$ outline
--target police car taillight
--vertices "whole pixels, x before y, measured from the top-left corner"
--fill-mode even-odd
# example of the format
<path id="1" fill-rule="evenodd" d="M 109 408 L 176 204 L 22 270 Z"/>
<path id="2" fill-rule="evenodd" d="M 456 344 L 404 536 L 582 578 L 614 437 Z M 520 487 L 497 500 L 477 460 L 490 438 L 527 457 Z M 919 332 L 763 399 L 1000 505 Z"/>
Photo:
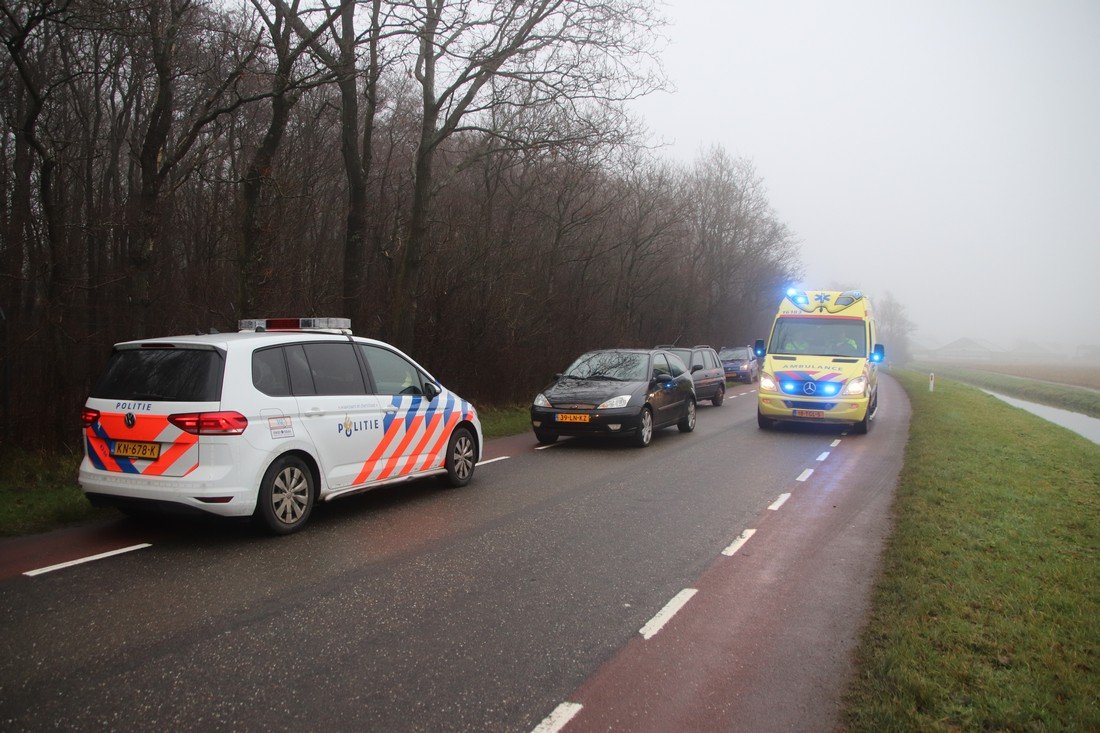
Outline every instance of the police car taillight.
<path id="1" fill-rule="evenodd" d="M 82 415 L 83 425 L 85 428 L 90 427 L 99 419 L 100 411 L 85 407 L 82 411 Z"/>
<path id="2" fill-rule="evenodd" d="M 201 435 L 240 435 L 247 427 L 248 421 L 240 412 L 231 411 L 225 412 L 172 414 L 168 418 L 169 422 L 185 432 Z"/>
<path id="3" fill-rule="evenodd" d="M 317 330 L 321 329 L 330 330 L 351 330 L 351 324 L 350 319 L 329 317 L 319 318 L 281 318 L 259 319 L 243 319 L 239 321 L 238 326 L 240 331 L 278 331 Z"/>

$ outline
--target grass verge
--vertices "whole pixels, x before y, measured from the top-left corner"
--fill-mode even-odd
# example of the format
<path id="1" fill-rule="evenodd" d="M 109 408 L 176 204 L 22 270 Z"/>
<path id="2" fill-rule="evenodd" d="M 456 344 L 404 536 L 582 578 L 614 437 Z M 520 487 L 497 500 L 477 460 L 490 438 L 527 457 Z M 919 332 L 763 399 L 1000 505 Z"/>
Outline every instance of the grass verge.
<path id="1" fill-rule="evenodd" d="M 110 510 L 96 509 L 89 504 L 76 482 L 81 455 L 70 451 L 26 451 L 5 446 L 0 452 L 0 536 L 12 536 L 40 532 L 110 514 Z"/>
<path id="2" fill-rule="evenodd" d="M 484 435 L 487 439 L 522 433 L 531 430 L 529 404 L 520 406 L 488 407 L 478 407 L 478 416 L 481 422 Z"/>
<path id="3" fill-rule="evenodd" d="M 845 700 L 845 727 L 857 731 L 1056 730 L 1100 730 L 1100 499 L 1100 446 L 964 385 L 944 380 L 929 394 L 926 374 L 895 372 L 912 400 L 910 436 L 895 503 L 895 526 L 875 592 L 872 615 L 858 651 L 858 674 Z"/>
<path id="4" fill-rule="evenodd" d="M 1020 377 L 977 370 L 941 365 L 925 365 L 926 371 L 931 371 L 938 377 L 947 377 L 989 390 L 1017 398 L 1085 414 L 1095 418 L 1100 418 L 1100 392 L 1093 390 L 1067 385 L 1056 384 Z M 923 378 L 927 380 L 927 372 Z"/>

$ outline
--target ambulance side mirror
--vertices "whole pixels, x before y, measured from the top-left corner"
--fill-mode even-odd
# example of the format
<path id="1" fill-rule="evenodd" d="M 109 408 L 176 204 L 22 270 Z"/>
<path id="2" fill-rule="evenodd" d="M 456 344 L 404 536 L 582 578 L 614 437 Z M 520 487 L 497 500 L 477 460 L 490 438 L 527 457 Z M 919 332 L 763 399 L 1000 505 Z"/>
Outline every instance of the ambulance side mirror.
<path id="1" fill-rule="evenodd" d="M 766 348 L 765 343 L 763 339 L 758 339 L 755 343 L 753 351 L 756 357 L 762 357 L 766 355 Z"/>
<path id="2" fill-rule="evenodd" d="M 885 349 L 883 344 L 875 344 L 872 351 L 870 359 L 872 363 L 883 363 L 885 356 Z"/>

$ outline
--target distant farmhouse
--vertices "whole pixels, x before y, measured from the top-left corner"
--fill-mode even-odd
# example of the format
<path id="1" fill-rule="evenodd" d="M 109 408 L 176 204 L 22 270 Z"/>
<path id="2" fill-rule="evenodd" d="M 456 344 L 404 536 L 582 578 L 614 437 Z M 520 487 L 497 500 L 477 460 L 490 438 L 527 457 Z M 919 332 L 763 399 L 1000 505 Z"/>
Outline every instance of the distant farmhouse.
<path id="1" fill-rule="evenodd" d="M 992 362 L 1000 363 L 1015 362 L 1045 362 L 1053 358 L 1069 356 L 1076 360 L 1100 360 L 1100 346 L 1080 346 L 1071 354 L 1064 347 L 1053 344 L 1028 341 L 1019 341 L 1010 349 L 1003 348 L 987 340 L 967 337 L 958 339 L 947 344 L 936 348 L 913 348 L 913 355 L 916 360 L 936 362 L 967 362 L 971 363 Z"/>

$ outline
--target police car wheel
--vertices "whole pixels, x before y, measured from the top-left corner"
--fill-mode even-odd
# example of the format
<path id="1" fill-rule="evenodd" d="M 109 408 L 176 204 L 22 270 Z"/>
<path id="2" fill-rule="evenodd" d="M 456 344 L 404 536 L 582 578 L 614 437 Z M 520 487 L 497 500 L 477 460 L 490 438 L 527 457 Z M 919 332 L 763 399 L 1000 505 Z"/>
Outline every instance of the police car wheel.
<path id="1" fill-rule="evenodd" d="M 314 501 L 313 474 L 302 460 L 293 456 L 285 456 L 276 460 L 268 469 L 261 483 L 254 517 L 263 528 L 275 534 L 289 534 L 301 528 L 309 518 Z"/>
<path id="2" fill-rule="evenodd" d="M 687 406 L 687 410 L 685 415 L 680 421 L 677 426 L 680 432 L 685 433 L 691 432 L 695 429 L 697 414 L 695 399 L 689 399 Z"/>
<path id="3" fill-rule="evenodd" d="M 459 427 L 453 432 L 449 442 L 445 462 L 448 482 L 454 487 L 461 487 L 467 485 L 472 477 L 476 462 L 476 445 L 472 433 L 466 427 Z"/>

